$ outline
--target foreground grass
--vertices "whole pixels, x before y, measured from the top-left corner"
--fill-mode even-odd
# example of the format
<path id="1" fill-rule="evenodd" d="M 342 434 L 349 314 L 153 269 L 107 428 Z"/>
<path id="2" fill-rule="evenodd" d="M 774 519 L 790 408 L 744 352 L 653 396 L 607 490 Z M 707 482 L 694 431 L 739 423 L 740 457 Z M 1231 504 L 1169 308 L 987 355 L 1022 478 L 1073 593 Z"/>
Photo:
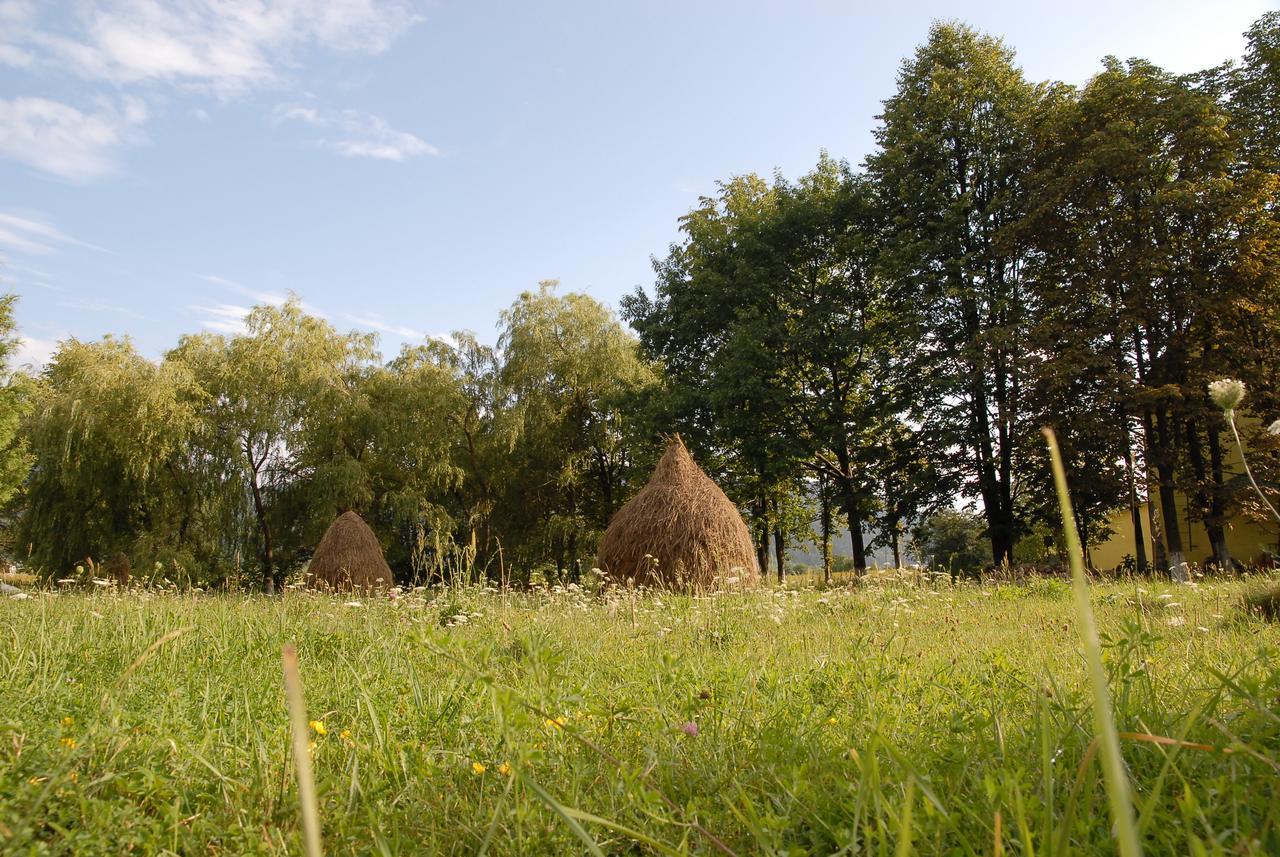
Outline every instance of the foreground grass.
<path id="1" fill-rule="evenodd" d="M 301 853 L 301 836 L 279 655 L 285 641 L 297 643 L 310 716 L 323 728 L 312 748 L 326 848 L 331 853 L 560 853 L 1009 854 L 1113 853 L 1106 798 L 1091 748 L 1092 726 L 1069 590 L 1064 585 L 928 587 L 892 580 L 836 590 L 770 590 L 705 599 L 550 593 L 508 596 L 471 589 L 359 602 L 302 594 L 276 599 L 145 594 L 48 594 L 0 606 L 0 849 L 7 853 Z M 1239 611 L 1240 583 L 1177 588 L 1130 582 L 1093 591 L 1143 842 L 1149 854 L 1280 853 L 1280 629 Z"/>

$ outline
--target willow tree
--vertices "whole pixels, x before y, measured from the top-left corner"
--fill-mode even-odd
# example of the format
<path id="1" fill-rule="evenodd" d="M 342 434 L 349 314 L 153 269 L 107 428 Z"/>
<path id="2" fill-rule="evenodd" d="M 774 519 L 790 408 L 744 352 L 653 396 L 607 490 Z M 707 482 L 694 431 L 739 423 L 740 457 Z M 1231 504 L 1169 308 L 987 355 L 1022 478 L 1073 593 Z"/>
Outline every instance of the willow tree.
<path id="1" fill-rule="evenodd" d="M 41 377 L 34 408 L 23 429 L 35 460 L 19 525 L 19 554 L 29 556 L 30 564 L 51 574 L 65 573 L 73 564 L 108 559 L 119 553 L 130 555 L 136 565 L 175 560 L 197 575 L 196 563 L 211 559 L 205 524 L 209 523 L 210 502 L 188 452 L 196 430 L 198 392 L 186 368 L 167 362 L 158 364 L 139 355 L 129 341 L 109 337 L 96 342 L 64 341 Z"/>
<path id="2" fill-rule="evenodd" d="M 26 477 L 31 465 L 28 441 L 21 429 L 24 417 L 31 409 L 32 379 L 23 371 L 11 365 L 19 345 L 14 312 L 17 295 L 0 295 L 0 506 L 7 504 L 18 491 Z"/>
<path id="3" fill-rule="evenodd" d="M 372 336 L 337 332 L 327 321 L 304 313 L 300 302 L 293 298 L 279 306 L 257 306 L 246 316 L 244 333 L 227 336 L 206 333 L 184 337 L 165 360 L 188 368 L 199 390 L 201 430 L 196 439 L 203 453 L 220 468 L 222 484 L 240 487 L 251 529 L 241 534 L 241 544 L 258 556 L 265 590 L 273 592 L 284 570 L 298 555 L 306 531 L 298 528 L 297 508 L 308 508 L 295 494 L 303 484 L 321 484 L 306 478 L 321 462 L 327 465 L 322 474 L 343 484 L 322 486 L 326 493 L 346 503 L 365 496 L 359 467 L 347 467 L 340 458 L 351 454 L 340 445 L 318 459 L 308 445 L 327 432 L 340 438 L 341 423 L 335 421 L 349 395 L 352 369 L 375 358 Z"/>
<path id="4" fill-rule="evenodd" d="M 497 379 L 510 414 L 507 432 L 513 470 L 507 488 L 509 522 L 524 528 L 524 535 L 565 568 L 582 556 L 594 554 L 594 542 L 625 498 L 631 466 L 632 447 L 621 396 L 652 381 L 652 371 L 639 357 L 638 343 L 603 304 L 582 293 L 555 294 L 555 281 L 544 281 L 536 292 L 525 292 L 501 315 L 499 344 L 501 363 Z"/>

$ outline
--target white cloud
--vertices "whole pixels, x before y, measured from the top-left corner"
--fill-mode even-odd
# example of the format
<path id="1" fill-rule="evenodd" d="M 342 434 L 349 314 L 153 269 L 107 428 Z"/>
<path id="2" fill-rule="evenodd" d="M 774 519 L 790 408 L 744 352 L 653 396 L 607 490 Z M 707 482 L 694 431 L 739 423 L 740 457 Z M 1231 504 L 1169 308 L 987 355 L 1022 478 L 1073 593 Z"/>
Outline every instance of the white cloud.
<path id="1" fill-rule="evenodd" d="M 64 103 L 42 98 L 20 97 L 10 100 L 0 99 L 0 154 L 54 175 L 73 180 L 85 180 L 109 173 L 113 168 L 112 152 L 118 147 L 139 142 L 144 139 L 141 129 L 147 118 L 146 106 L 136 98 L 123 98 L 119 107 L 105 106 L 89 114 Z"/>
<path id="2" fill-rule="evenodd" d="M 282 105 L 275 110 L 276 122 L 297 121 L 325 131 L 325 135 L 314 141 L 318 145 L 336 152 L 345 157 L 361 157 L 397 161 L 420 155 L 439 155 L 439 150 L 415 135 L 393 129 L 380 117 L 354 110 L 331 110 L 295 105 Z"/>
<path id="3" fill-rule="evenodd" d="M 50 362 L 60 345 L 60 341 L 56 339 L 42 339 L 24 336 L 19 339 L 19 343 L 13 358 L 13 366 L 18 367 L 24 367 L 37 371 L 41 369 Z"/>
<path id="4" fill-rule="evenodd" d="M 49 364 L 61 343 L 55 339 L 37 339 L 33 336 L 23 336 L 18 341 L 18 348 L 13 355 L 13 367 L 25 367 L 37 372 Z"/>
<path id="5" fill-rule="evenodd" d="M 224 95 L 278 79 L 298 51 L 312 45 L 343 52 L 380 53 L 420 18 L 410 0 L 109 0 L 82 7 L 69 31 L 54 33 L 42 28 L 32 3 L 6 3 L 0 7 L 0 19 L 9 21 L 5 48 L 29 55 L 34 52 L 47 64 L 68 68 L 84 77 L 119 84 L 155 81 L 204 87 Z"/>

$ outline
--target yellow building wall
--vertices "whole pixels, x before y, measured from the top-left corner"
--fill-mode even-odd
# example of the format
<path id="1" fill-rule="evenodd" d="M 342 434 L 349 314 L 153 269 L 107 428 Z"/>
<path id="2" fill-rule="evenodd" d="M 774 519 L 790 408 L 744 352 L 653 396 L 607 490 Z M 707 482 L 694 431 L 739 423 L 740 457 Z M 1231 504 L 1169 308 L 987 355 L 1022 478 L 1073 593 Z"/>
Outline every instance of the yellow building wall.
<path id="1" fill-rule="evenodd" d="M 1280 539 L 1280 526 L 1264 525 L 1237 515 L 1225 525 L 1228 549 L 1233 559 L 1247 563 L 1260 560 L 1264 553 L 1275 553 Z M 1090 554 L 1094 568 L 1105 571 L 1121 565 L 1127 557 L 1136 557 L 1132 516 L 1127 508 L 1110 517 L 1109 522 L 1113 534 L 1108 540 L 1091 549 Z M 1203 564 L 1210 558 L 1211 550 L 1204 524 L 1188 515 L 1188 499 L 1179 491 L 1175 498 L 1186 561 Z M 1225 442 L 1223 449 L 1224 476 L 1228 479 L 1243 472 L 1239 451 L 1233 442 Z M 1155 559 L 1152 544 L 1151 510 L 1146 502 L 1140 507 L 1148 561 Z M 1256 418 L 1245 417 L 1239 421 L 1242 429 L 1257 425 Z M 1159 514 L 1158 503 L 1154 511 Z"/>
<path id="2" fill-rule="evenodd" d="M 1237 516 L 1229 520 L 1225 527 L 1229 552 L 1235 560 L 1247 563 L 1261 559 L 1265 552 L 1275 552 L 1280 536 L 1275 527 L 1264 527 L 1254 521 Z M 1127 509 L 1114 514 L 1109 521 L 1113 534 L 1104 542 L 1091 548 L 1090 555 L 1094 568 L 1105 571 L 1110 570 L 1124 563 L 1126 557 L 1136 557 L 1132 517 Z M 1209 540 L 1202 522 L 1189 518 L 1187 512 L 1187 500 L 1180 492 L 1177 496 L 1178 518 L 1186 559 L 1203 565 L 1211 556 Z M 1149 504 L 1144 503 L 1140 506 L 1148 562 L 1154 558 Z"/>

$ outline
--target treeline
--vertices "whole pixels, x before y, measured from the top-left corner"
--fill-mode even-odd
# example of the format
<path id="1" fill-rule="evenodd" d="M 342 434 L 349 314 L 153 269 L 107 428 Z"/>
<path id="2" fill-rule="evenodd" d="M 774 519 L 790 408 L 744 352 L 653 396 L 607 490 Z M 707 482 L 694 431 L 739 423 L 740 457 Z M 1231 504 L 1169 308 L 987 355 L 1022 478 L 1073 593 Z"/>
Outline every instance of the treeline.
<path id="1" fill-rule="evenodd" d="M 1224 425 L 1205 395 L 1209 379 L 1241 378 L 1260 414 L 1280 413 L 1280 220 L 1280 13 L 1255 23 L 1243 61 L 1179 77 L 1140 60 L 1112 61 L 1082 88 L 1027 82 L 1004 43 L 958 24 L 938 24 L 901 70 L 876 131 L 877 148 L 859 169 L 826 156 L 803 178 L 734 176 L 680 220 L 681 239 L 656 264 L 657 284 L 624 298 L 622 313 L 638 339 L 599 302 L 546 285 L 520 296 L 500 318 L 496 348 L 465 333 L 411 347 L 384 363 L 371 336 L 339 331 L 295 302 L 254 308 L 241 335 L 190 334 L 157 362 L 143 358 L 126 339 L 65 343 L 38 379 L 11 376 L 0 400 L 0 500 L 8 499 L 9 552 L 29 567 L 56 576 L 87 562 L 131 561 L 134 571 L 204 582 L 261 580 L 270 589 L 302 563 L 336 513 L 357 509 L 380 535 L 394 571 L 406 583 L 473 570 L 512 581 L 589 566 L 608 518 L 644 482 L 663 433 L 676 430 L 749 517 L 763 567 L 781 569 L 786 546 L 819 531 L 829 559 L 831 534 L 848 522 L 856 568 L 881 544 L 900 558 L 911 535 L 955 531 L 955 497 L 979 501 L 992 564 L 1036 561 L 1052 541 L 1053 501 L 1039 427 L 1054 426 L 1069 465 L 1079 530 L 1093 544 L 1109 535 L 1106 521 L 1127 508 L 1141 565 L 1183 573 L 1184 533 L 1173 498 L 1183 492 L 1221 563 L 1229 563 L 1223 528 L 1232 514 L 1250 513 L 1251 498 L 1225 464 Z M 1255 439 L 1264 471 L 1268 440 Z"/>
<path id="2" fill-rule="evenodd" d="M 1242 378 L 1263 414 L 1277 412 L 1278 156 L 1280 152 L 1280 15 L 1271 12 L 1250 28 L 1244 60 L 1192 75 L 1174 76 L 1145 61 L 1105 59 L 1102 71 L 1081 88 L 1029 82 L 1003 42 L 956 24 L 938 24 L 901 69 L 876 131 L 877 148 L 858 171 L 826 157 L 800 180 L 735 176 L 682 220 L 683 238 L 660 263 L 653 296 L 639 290 L 624 303 L 625 315 L 664 367 L 670 422 L 694 428 L 701 444 L 728 453 L 750 498 L 762 543 L 769 528 L 778 539 L 789 501 L 816 482 L 825 524 L 834 505 L 851 522 L 855 565 L 865 566 L 862 526 L 891 543 L 961 492 L 980 501 L 994 565 L 1035 558 L 1056 512 L 1039 427 L 1056 428 L 1069 466 L 1078 528 L 1088 543 L 1105 538 L 1107 519 L 1127 507 L 1138 548 L 1135 564 L 1185 573 L 1183 534 L 1174 495 L 1184 491 L 1219 563 L 1228 564 L 1224 523 L 1251 499 L 1224 466 L 1223 421 L 1207 399 L 1206 382 L 1219 376 Z M 1161 513 L 1145 521 L 1138 506 L 1150 491 Z M 1157 556 L 1145 556 L 1154 529 Z"/>

